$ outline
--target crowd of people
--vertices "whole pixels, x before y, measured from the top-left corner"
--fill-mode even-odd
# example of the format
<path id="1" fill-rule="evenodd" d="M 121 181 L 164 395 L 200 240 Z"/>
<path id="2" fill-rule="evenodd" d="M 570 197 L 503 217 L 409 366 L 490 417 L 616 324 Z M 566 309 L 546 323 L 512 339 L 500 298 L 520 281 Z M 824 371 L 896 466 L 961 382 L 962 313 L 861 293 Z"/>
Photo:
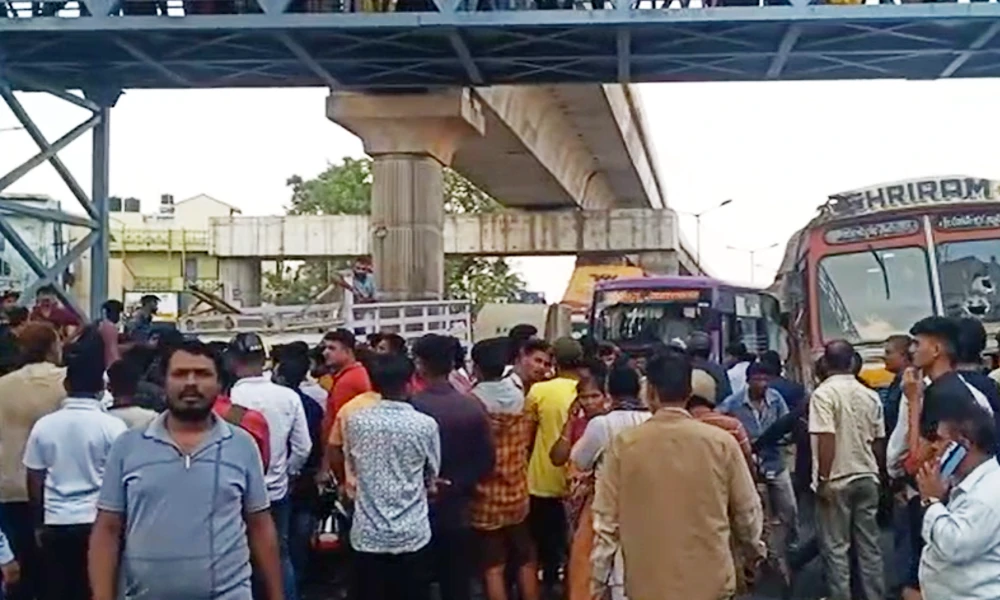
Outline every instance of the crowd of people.
<path id="1" fill-rule="evenodd" d="M 831 600 L 882 600 L 890 591 L 908 600 L 994 600 L 1000 597 L 1000 469 L 996 459 L 1000 388 L 981 363 L 987 335 L 977 320 L 929 317 L 885 344 L 885 365 L 897 377 L 881 395 L 860 380 L 861 357 L 846 340 L 829 341 L 815 366 L 816 380 L 806 387 L 785 377 L 778 353 L 751 354 L 740 343 L 727 348 L 722 363 L 712 360 L 712 337 L 699 331 L 642 356 L 630 357 L 611 344 L 562 338 L 549 343 L 531 325 L 514 326 L 509 335 L 476 342 L 469 356 L 456 338 L 430 334 L 409 342 L 396 333 L 379 333 L 360 341 L 351 330 L 330 331 L 317 348 L 300 342 L 269 348 L 256 333 L 240 333 L 227 343 L 203 343 L 154 326 L 155 299 L 148 299 L 122 329 L 120 303 L 106 303 L 104 320 L 88 326 L 59 317 L 58 302 L 19 321 L 21 310 L 10 306 L 0 337 L 0 530 L 0 561 L 6 597 L 16 600 L 218 599 L 297 600 L 310 577 L 310 555 L 324 522 L 337 522 L 345 595 L 360 600 L 467 600 L 479 592 L 488 600 L 726 599 L 754 588 L 769 572 L 787 587 L 802 564 L 819 555 Z M 892 556 L 883 556 L 879 522 L 890 519 L 896 543 Z M 814 513 L 816 528 L 803 527 L 804 515 Z M 895 580 L 885 581 L 886 560 Z"/>

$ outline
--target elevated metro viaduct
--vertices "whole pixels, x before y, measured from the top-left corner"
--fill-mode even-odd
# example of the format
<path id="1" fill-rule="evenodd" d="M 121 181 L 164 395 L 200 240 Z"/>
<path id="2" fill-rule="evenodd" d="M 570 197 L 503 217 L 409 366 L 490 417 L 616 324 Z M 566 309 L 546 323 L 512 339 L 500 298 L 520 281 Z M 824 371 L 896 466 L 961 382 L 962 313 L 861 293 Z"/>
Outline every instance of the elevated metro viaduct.
<path id="1" fill-rule="evenodd" d="M 1000 5 L 994 3 L 819 6 L 796 0 L 787 5 L 673 9 L 637 0 L 616 0 L 595 11 L 587 1 L 580 10 L 497 10 L 493 2 L 434 0 L 412 12 L 371 13 L 307 12 L 316 4 L 278 0 L 129 2 L 124 16 L 116 0 L 90 0 L 81 6 L 40 1 L 36 17 L 25 3 L 6 4 L 0 14 L 0 93 L 42 151 L 0 180 L 0 192 L 40 163 L 50 161 L 84 208 L 86 218 L 58 213 L 36 215 L 93 230 L 67 257 L 75 260 L 93 245 L 92 312 L 104 296 L 106 285 L 109 114 L 122 89 L 139 88 L 323 86 L 333 89 L 327 114 L 359 134 L 376 159 L 376 201 L 370 235 L 386 231 L 385 255 L 411 252 L 417 259 L 392 276 L 399 296 L 416 297 L 438 295 L 441 276 L 417 273 L 440 264 L 439 189 L 441 164 L 450 163 L 503 201 L 532 207 L 509 188 L 523 169 L 495 184 L 475 173 L 486 162 L 462 158 L 466 141 L 489 138 L 489 115 L 523 115 L 524 105 L 491 90 L 521 84 L 556 86 L 662 81 L 715 81 L 981 77 L 1000 75 Z M 559 139 L 550 158 L 537 162 L 563 193 L 544 195 L 543 205 L 568 205 L 567 197 L 583 209 L 630 205 L 626 195 L 616 190 L 606 165 L 554 167 L 553 160 L 574 149 Z M 13 91 L 46 91 L 91 110 L 94 116 L 53 143 L 46 139 L 14 97 Z M 93 190 L 86 194 L 57 157 L 59 150 L 91 128 L 94 132 Z M 42 265 L 10 228 L 0 224 L 0 230 L 44 281 L 54 279 L 65 265 Z M 546 140 L 554 114 L 542 105 L 531 129 L 515 135 L 530 152 L 528 140 Z M 404 101 L 387 96 L 403 94 L 423 108 L 406 114 Z M 643 205 L 657 207 L 647 188 Z M 431 208 L 432 222 L 415 217 Z M 0 211 L 24 211 L 4 204 Z"/>

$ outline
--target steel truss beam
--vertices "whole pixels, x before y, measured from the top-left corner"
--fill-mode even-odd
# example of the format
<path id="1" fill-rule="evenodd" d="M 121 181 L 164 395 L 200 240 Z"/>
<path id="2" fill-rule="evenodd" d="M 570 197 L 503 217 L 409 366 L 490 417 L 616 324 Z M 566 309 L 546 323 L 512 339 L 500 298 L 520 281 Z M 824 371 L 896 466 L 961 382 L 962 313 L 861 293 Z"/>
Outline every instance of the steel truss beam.
<path id="1" fill-rule="evenodd" d="M 13 81 L 4 78 L 5 73 L 0 67 L 0 97 L 40 149 L 38 153 L 0 178 L 0 193 L 32 170 L 46 162 L 52 165 L 87 214 L 82 216 L 55 210 L 43 209 L 10 200 L 0 199 L 0 233 L 21 257 L 37 278 L 22 294 L 21 303 L 30 302 L 39 288 L 45 285 L 53 285 L 63 303 L 84 318 L 98 318 L 108 290 L 108 202 L 110 110 L 120 95 L 120 90 L 101 88 L 78 95 L 57 88 L 53 89 L 33 79 L 19 78 Z M 13 92 L 14 82 L 33 90 L 46 92 L 91 112 L 90 117 L 54 142 L 49 142 Z M 57 224 L 84 227 L 92 230 L 51 265 L 46 265 L 15 229 L 9 218 L 13 215 L 26 216 Z M 89 196 L 58 156 L 59 152 L 87 132 L 93 132 L 92 190 Z M 89 250 L 91 254 L 90 285 L 90 306 L 85 308 L 61 285 L 61 275 Z"/>
<path id="2" fill-rule="evenodd" d="M 261 13 L 187 15 L 182 19 L 159 16 L 101 15 L 105 6 L 114 11 L 116 2 L 91 0 L 90 16 L 0 18 L 0 55 L 4 58 L 11 87 L 20 90 L 38 90 L 35 80 L 48 81 L 65 100 L 63 89 L 77 89 L 95 83 L 121 88 L 288 87 L 319 86 L 366 91 L 503 84 L 620 83 L 659 81 L 805 80 L 859 78 L 920 79 L 1000 75 L 1000 2 L 969 3 L 817 5 L 801 0 L 782 6 L 698 8 L 648 8 L 649 2 L 613 0 L 611 10 L 477 10 L 481 7 L 532 4 L 540 0 L 431 0 L 431 12 L 301 13 L 296 2 L 260 0 Z"/>

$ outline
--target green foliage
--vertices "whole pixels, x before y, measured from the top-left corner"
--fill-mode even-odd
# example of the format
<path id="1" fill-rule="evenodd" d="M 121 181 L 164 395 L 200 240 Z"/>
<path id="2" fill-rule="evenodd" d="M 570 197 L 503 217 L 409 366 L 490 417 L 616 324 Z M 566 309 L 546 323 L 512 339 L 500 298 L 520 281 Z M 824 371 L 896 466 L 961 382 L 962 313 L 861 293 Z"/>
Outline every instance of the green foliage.
<path id="1" fill-rule="evenodd" d="M 372 186 L 371 159 L 344 158 L 339 164 L 332 164 L 316 178 L 306 180 L 296 174 L 286 182 L 292 190 L 292 198 L 287 210 L 290 215 L 370 214 Z M 451 298 L 471 300 L 475 305 L 506 300 L 524 289 L 525 284 L 503 259 L 473 257 L 447 258 L 445 266 L 446 295 Z M 278 304 L 302 304 L 327 287 L 332 275 L 350 266 L 345 261 L 306 261 L 299 268 L 285 267 L 278 272 L 265 274 L 266 295 L 269 301 Z M 445 211 L 452 214 L 477 214 L 499 211 L 500 204 L 449 168 L 444 173 Z"/>

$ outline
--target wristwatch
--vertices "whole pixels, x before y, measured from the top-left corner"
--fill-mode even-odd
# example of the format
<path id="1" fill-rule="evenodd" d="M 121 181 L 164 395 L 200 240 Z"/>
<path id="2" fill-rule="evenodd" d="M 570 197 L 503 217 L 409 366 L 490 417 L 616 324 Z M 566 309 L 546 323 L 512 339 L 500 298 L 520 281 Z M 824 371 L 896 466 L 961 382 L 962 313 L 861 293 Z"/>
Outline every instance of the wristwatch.
<path id="1" fill-rule="evenodd" d="M 941 502 L 939 498 L 933 497 L 926 498 L 921 498 L 921 506 L 925 509 L 933 505 Z"/>

